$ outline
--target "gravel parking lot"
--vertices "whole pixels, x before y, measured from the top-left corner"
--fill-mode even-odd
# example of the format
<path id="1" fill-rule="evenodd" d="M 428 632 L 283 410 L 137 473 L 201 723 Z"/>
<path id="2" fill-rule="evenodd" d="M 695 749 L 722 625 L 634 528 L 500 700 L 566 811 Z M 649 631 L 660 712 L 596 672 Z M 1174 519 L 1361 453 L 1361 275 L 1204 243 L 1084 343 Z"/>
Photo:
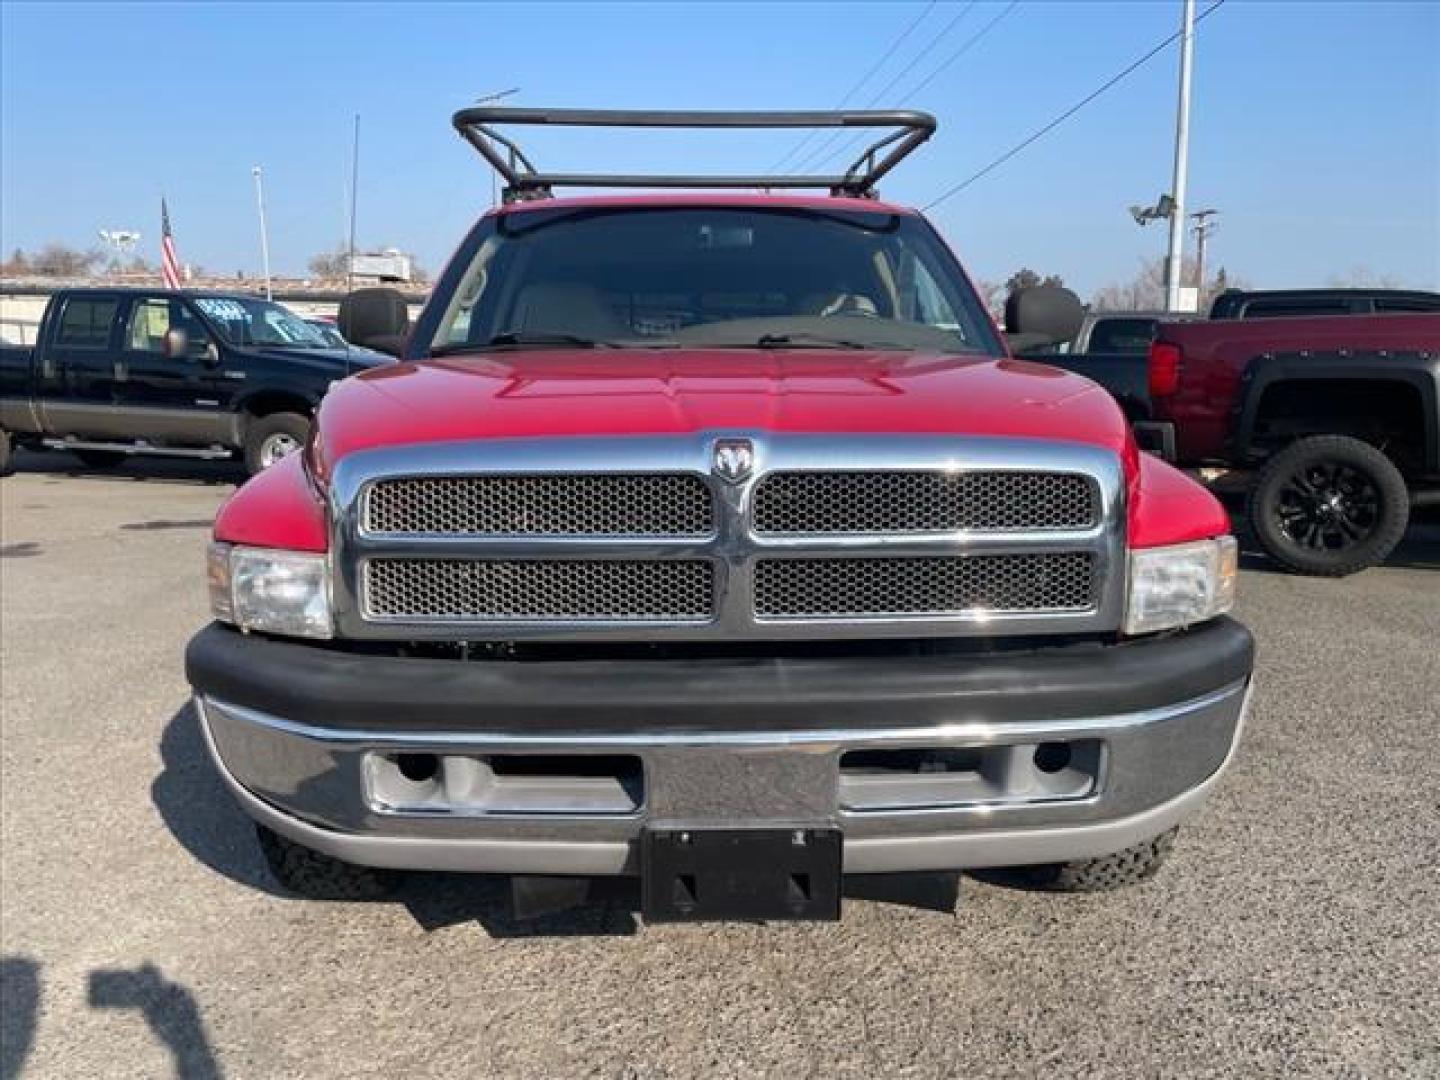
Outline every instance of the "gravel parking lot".
<path id="1" fill-rule="evenodd" d="M 428 875 L 414 879 L 397 902 L 315 904 L 280 895 L 266 878 L 247 823 L 214 779 L 187 702 L 180 656 L 187 637 L 206 620 L 201 557 L 211 516 L 236 479 L 228 466 L 138 462 L 104 475 L 81 471 L 62 455 L 19 455 L 19 474 L 0 482 L 3 702 L 0 844 L 1 1074 L 35 1076 L 604 1076 L 1108 1076 L 1440 1075 L 1440 755 L 1440 519 L 1419 524 L 1389 566 L 1338 582 L 1283 576 L 1250 559 L 1240 611 L 1261 642 L 1258 699 L 1239 759 L 1205 816 L 1182 834 L 1171 868 L 1151 884 L 1115 894 L 1075 897 L 1030 894 L 987 879 L 928 876 L 857 884 L 842 924 L 643 927 L 633 915 L 634 893 L 616 883 L 591 907 L 523 925 L 510 920 L 503 880 Z"/>

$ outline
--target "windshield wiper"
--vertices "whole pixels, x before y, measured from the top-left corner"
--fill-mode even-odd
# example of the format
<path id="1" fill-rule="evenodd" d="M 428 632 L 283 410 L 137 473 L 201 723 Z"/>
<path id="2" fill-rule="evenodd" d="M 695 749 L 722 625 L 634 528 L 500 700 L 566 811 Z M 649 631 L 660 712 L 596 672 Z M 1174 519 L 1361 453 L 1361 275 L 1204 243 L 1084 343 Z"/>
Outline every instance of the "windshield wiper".
<path id="1" fill-rule="evenodd" d="M 616 344 L 561 332 L 539 331 L 512 331 L 497 334 L 484 343 L 454 343 L 434 346 L 427 355 L 435 357 L 482 353 L 493 349 L 535 347 L 559 347 L 583 349 L 599 349 L 618 348 Z"/>
<path id="2" fill-rule="evenodd" d="M 879 345 L 806 332 L 764 333 L 752 343 L 757 348 L 825 348 L 850 350 L 884 348 L 892 347 L 884 344 Z"/>
<path id="3" fill-rule="evenodd" d="M 486 342 L 486 347 L 509 346 L 554 346 L 559 345 L 578 348 L 608 348 L 615 347 L 612 343 L 563 332 L 539 330 L 535 331 L 507 331 L 496 335 Z"/>

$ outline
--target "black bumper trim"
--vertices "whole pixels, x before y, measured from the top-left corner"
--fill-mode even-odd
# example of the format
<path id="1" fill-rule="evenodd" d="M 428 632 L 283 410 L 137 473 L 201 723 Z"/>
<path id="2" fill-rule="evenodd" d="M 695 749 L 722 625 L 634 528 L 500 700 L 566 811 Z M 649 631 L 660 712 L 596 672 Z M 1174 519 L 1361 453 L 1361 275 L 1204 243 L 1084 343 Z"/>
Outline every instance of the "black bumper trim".
<path id="1" fill-rule="evenodd" d="M 186 677 L 197 692 L 311 726 L 346 730 L 544 732 L 860 729 L 973 721 L 1037 721 L 1139 712 L 1197 698 L 1250 677 L 1254 656 L 1253 637 L 1235 620 L 1222 618 L 1181 633 L 1115 645 L 1061 645 L 1012 654 L 733 659 L 466 661 L 360 655 L 249 635 L 212 623 L 193 638 L 186 653 Z"/>

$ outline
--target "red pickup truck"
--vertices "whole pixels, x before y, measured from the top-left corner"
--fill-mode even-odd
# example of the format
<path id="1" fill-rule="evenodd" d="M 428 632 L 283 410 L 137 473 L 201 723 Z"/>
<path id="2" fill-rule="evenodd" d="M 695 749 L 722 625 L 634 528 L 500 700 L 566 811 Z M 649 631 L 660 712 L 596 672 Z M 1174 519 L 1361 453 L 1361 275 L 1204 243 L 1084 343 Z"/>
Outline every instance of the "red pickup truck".
<path id="1" fill-rule="evenodd" d="M 215 621 L 191 641 L 186 664 L 205 738 L 223 781 L 257 824 L 262 852 L 284 886 L 320 896 L 373 896 L 405 868 L 509 873 L 522 900 L 543 876 L 637 875 L 648 919 L 839 917 L 842 874 L 1016 866 L 1039 886 L 1091 890 L 1152 875 L 1235 753 L 1251 685 L 1253 640 L 1230 616 L 1237 567 L 1226 516 L 1213 496 L 1172 467 L 1139 451 L 1119 407 L 1088 379 L 1012 358 L 955 258 L 920 214 L 875 198 L 875 182 L 935 128 L 924 113 L 627 113 L 468 109 L 455 125 L 505 176 L 507 198 L 465 238 L 403 346 L 403 362 L 341 382 L 325 397 L 306 448 L 242 487 L 218 514 L 208 568 Z M 823 177 L 630 177 L 541 174 L 495 126 L 504 122 L 696 127 L 895 127 L 847 173 Z M 672 187 L 828 187 L 831 194 L 730 192 L 555 199 L 553 187 L 643 184 Z"/>
<path id="2" fill-rule="evenodd" d="M 1371 315 L 1161 323 L 1148 360 L 1151 419 L 1136 426 L 1171 459 L 1188 466 L 1214 465 L 1255 470 L 1249 489 L 1248 518 L 1261 547 L 1280 563 L 1298 572 L 1339 576 L 1383 561 L 1404 534 L 1412 505 L 1440 503 L 1440 314 Z"/>

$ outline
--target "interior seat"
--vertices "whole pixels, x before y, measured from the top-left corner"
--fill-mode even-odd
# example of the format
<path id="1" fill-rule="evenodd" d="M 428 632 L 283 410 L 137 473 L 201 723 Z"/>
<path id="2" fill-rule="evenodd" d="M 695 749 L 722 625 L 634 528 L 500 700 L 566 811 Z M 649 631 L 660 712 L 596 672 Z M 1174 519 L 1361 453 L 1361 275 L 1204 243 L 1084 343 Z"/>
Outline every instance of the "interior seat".
<path id="1" fill-rule="evenodd" d="M 631 338 L 634 334 L 606 303 L 598 290 L 590 286 L 576 283 L 545 282 L 525 287 L 518 296 L 508 330 L 564 333 L 601 341 Z"/>

